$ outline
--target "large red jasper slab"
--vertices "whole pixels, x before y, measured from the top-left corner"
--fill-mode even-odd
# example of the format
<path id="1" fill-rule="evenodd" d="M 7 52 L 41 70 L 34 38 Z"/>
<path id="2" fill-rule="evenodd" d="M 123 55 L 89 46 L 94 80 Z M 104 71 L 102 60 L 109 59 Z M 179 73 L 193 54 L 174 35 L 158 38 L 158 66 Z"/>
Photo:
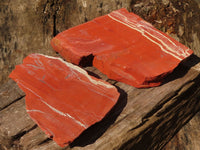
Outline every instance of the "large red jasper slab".
<path id="1" fill-rule="evenodd" d="M 59 145 L 63 147 L 67 145 L 80 135 L 87 128 L 97 122 L 101 120 L 116 103 L 118 99 L 119 95 L 117 89 L 113 86 L 99 79 L 97 79 L 87 74 L 87 72 L 77 66 L 73 65 L 69 63 L 65 62 L 59 58 L 53 57 L 37 54 L 31 54 L 23 60 L 23 64 L 16 66 L 15 70 L 10 74 L 10 77 L 17 82 L 19 86 L 26 94 L 26 109 L 30 116 L 49 137 L 53 137 L 53 140 Z"/>
<path id="2" fill-rule="evenodd" d="M 120 9 L 109 14 L 95 19 L 91 21 L 60 33 L 51 41 L 52 47 L 63 56 L 66 60 L 76 64 L 78 64 L 83 57 L 91 54 L 95 56 L 94 59 L 93 65 L 108 76 L 109 78 L 117 80 L 136 87 L 148 87 L 157 86 L 161 84 L 163 78 L 169 73 L 184 59 L 193 53 L 190 49 L 180 43 L 169 36 L 156 29 L 150 24 L 145 21 L 138 16 L 132 13 L 130 13 L 125 9 Z"/>

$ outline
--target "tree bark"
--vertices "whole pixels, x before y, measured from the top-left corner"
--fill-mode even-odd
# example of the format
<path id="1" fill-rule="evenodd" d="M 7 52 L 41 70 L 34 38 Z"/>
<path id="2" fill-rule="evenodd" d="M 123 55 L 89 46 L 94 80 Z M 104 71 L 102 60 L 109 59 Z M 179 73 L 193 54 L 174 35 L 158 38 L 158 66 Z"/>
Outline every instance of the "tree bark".
<path id="1" fill-rule="evenodd" d="M 197 56 L 200 56 L 200 52 L 199 47 L 200 49 L 200 24 L 200 1 L 196 0 L 161 0 L 163 1 L 157 0 L 146 1 L 144 0 L 139 2 L 138 4 L 136 0 L 132 2 L 132 11 L 138 14 L 146 20 L 150 22 L 157 28 L 160 30 L 169 34 L 176 39 L 189 47 L 194 51 Z"/>

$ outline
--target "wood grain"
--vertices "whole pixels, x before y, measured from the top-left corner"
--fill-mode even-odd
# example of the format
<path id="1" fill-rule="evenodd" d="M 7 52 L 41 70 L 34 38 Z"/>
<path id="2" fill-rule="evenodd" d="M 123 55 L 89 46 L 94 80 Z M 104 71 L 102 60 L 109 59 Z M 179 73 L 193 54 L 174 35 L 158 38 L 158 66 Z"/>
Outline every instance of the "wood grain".
<path id="1" fill-rule="evenodd" d="M 113 0 L 112 2 L 105 0 L 86 1 L 87 7 L 85 7 L 84 1 L 80 0 L 75 1 L 71 0 L 29 0 L 31 1 L 19 0 L 12 1 L 4 0 L 0 0 L 0 13 L 1 17 L 0 26 L 1 33 L 0 38 L 0 47 L 1 51 L 0 58 L 0 83 L 5 83 L 0 88 L 0 149 L 5 150 L 9 149 L 16 150 L 22 149 L 49 150 L 61 149 L 52 140 L 48 139 L 34 123 L 28 125 L 18 127 L 17 123 L 23 123 L 24 119 L 20 119 L 22 122 L 17 121 L 18 116 L 24 116 L 26 121 L 29 120 L 26 116 L 24 102 L 24 94 L 13 81 L 8 80 L 8 74 L 13 70 L 15 65 L 21 63 L 23 58 L 29 54 L 34 52 L 54 55 L 49 43 L 53 36 L 62 31 L 68 28 L 82 23 L 115 10 L 123 7 L 137 14 L 153 24 L 157 28 L 168 33 L 175 38 L 195 51 L 195 54 L 199 56 L 200 42 L 199 10 L 200 6 L 199 0 L 184 0 L 180 1 L 168 0 L 153 0 L 149 1 L 143 0 Z M 106 146 L 127 149 L 134 146 L 131 143 L 135 142 L 137 147 L 141 148 L 141 144 L 145 149 L 149 144 L 151 148 L 160 145 L 160 150 L 170 138 L 174 137 L 166 147 L 167 150 L 176 149 L 180 150 L 184 149 L 188 150 L 199 149 L 200 145 L 198 142 L 200 130 L 198 127 L 200 118 L 198 113 L 175 137 L 174 135 L 196 112 L 199 106 L 198 86 L 199 80 L 198 74 L 199 66 L 190 68 L 199 62 L 194 56 L 190 61 L 178 67 L 165 84 L 157 88 L 139 90 L 127 85 L 110 80 L 94 68 L 85 68 L 91 70 L 91 74 L 97 74 L 111 83 L 117 85 L 121 90 L 122 97 L 118 104 L 104 120 L 92 127 L 71 145 L 72 149 L 87 149 L 96 147 L 103 148 L 103 143 L 106 142 Z M 17 125 L 9 125 L 9 129 L 5 127 L 6 119 L 8 123 Z M 104 141 L 103 138 L 107 139 L 116 139 L 112 142 Z M 16 116 L 13 110 L 18 111 Z M 116 129 L 120 130 L 114 134 Z M 118 135 L 121 130 L 124 132 Z M 159 111 L 161 115 L 156 115 Z M 88 146 L 87 143 L 93 143 Z M 197 91 L 197 95 L 193 96 Z M 86 143 L 84 141 L 91 141 Z M 70 149 L 69 147 L 64 149 Z"/>
<path id="2" fill-rule="evenodd" d="M 194 117 L 194 118 L 189 121 L 173 138 L 164 148 L 163 150 L 199 150 L 200 148 L 200 143 L 199 139 L 200 135 L 200 112 L 198 112 Z"/>
<path id="3" fill-rule="evenodd" d="M 200 107 L 200 103 L 199 99 L 200 95 L 200 78 L 199 74 L 200 68 L 200 59 L 193 54 L 189 59 L 179 65 L 170 76 L 168 76 L 164 84 L 158 87 L 145 89 L 137 89 L 131 86 L 111 80 L 94 68 L 90 67 L 84 68 L 92 74 L 95 74 L 113 84 L 117 87 L 121 95 L 117 103 L 104 119 L 83 132 L 74 142 L 63 149 L 143 149 L 162 149 L 167 142 L 196 114 Z M 5 85 L 11 85 L 0 89 L 0 100 L 6 101 L 5 97 L 9 94 L 12 98 L 5 108 L 5 103 L 1 103 L 0 120 L 0 138 L 1 148 L 8 149 L 49 149 L 50 147 L 53 149 L 61 149 L 41 131 L 29 117 L 25 111 L 25 107 L 23 93 L 10 92 L 14 90 L 20 91 L 14 82 L 10 81 Z"/>

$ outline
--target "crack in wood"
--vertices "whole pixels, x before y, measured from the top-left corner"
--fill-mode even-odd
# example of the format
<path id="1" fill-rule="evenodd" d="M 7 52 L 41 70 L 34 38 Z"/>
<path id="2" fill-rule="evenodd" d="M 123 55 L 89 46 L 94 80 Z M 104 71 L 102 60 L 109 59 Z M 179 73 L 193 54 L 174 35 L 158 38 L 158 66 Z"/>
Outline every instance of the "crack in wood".
<path id="1" fill-rule="evenodd" d="M 177 93 L 173 98 L 168 100 L 162 108 L 151 116 L 147 118 L 146 118 L 145 122 L 143 122 L 135 128 L 133 128 L 128 132 L 134 132 L 137 128 L 137 130 L 140 134 L 136 137 L 134 139 L 130 139 L 122 145 L 120 149 L 122 150 L 127 149 L 139 149 L 144 150 L 142 149 L 149 150 L 154 149 L 156 146 L 156 149 L 162 149 L 165 145 L 181 128 L 184 125 L 200 110 L 200 104 L 199 100 L 194 103 L 191 101 L 195 101 L 193 99 L 200 97 L 199 78 L 191 82 L 189 82 L 180 88 Z M 167 136 L 166 134 L 169 129 L 174 129 L 174 134 L 168 137 Z M 164 141 L 166 142 L 161 142 L 161 144 L 152 142 L 155 141 L 159 141 L 151 138 L 156 138 L 160 137 L 161 139 L 160 141 Z M 190 111 L 193 108 L 192 114 Z M 144 146 L 148 144 L 148 147 Z M 160 132 L 164 134 L 162 134 L 158 133 Z M 175 103 L 173 102 L 171 101 L 175 101 Z M 156 132 L 157 129 L 157 134 Z"/>
<path id="2" fill-rule="evenodd" d="M 23 130 L 18 133 L 15 135 L 11 137 L 12 141 L 19 141 L 22 136 L 28 133 L 37 128 L 37 125 L 34 125 L 33 127 L 27 130 Z"/>
<path id="3" fill-rule="evenodd" d="M 44 140 L 39 143 L 38 145 L 42 145 L 47 143 L 52 140 L 49 138 L 48 138 Z"/>
<path id="4" fill-rule="evenodd" d="M 24 95 L 14 100 L 10 103 L 4 107 L 0 109 L 0 111 L 4 110 L 5 109 L 14 103 L 20 100 L 26 96 Z"/>
<path id="5" fill-rule="evenodd" d="M 22 60 L 24 56 L 31 52 L 35 52 L 46 53 L 48 50 L 49 40 L 58 33 L 58 32 L 92 19 L 96 17 L 107 13 L 120 7 L 125 7 L 135 12 L 165 32 L 176 24 L 175 31 L 179 39 L 184 43 L 191 48 L 199 55 L 199 23 L 199 10 L 192 0 L 180 2 L 178 1 L 169 1 L 169 4 L 164 7 L 163 2 L 158 3 L 158 0 L 148 1 L 144 0 L 140 1 L 134 0 L 120 1 L 122 0 L 116 0 L 112 3 L 105 0 L 95 3 L 95 1 L 89 1 L 86 9 L 83 8 L 80 1 L 72 1 L 68 4 L 64 3 L 71 0 L 61 0 L 29 1 L 27 5 L 25 0 L 22 5 L 21 1 L 2 0 L 3 4 L 6 8 L 2 8 L 2 16 L 5 20 L 2 25 L 9 32 L 3 32 L 2 41 L 3 43 L 0 42 L 0 48 L 3 48 L 3 52 L 1 65 L 3 70 L 3 72 L 0 78 L 0 82 L 6 82 L 9 72 L 14 68 L 15 64 L 19 64 Z M 179 107 L 172 110 L 168 109 L 164 111 L 164 107 L 168 107 L 172 104 L 168 103 L 173 99 L 175 102 L 184 90 L 185 85 L 182 90 L 172 90 L 152 109 L 148 111 L 151 111 L 139 119 L 142 120 L 141 124 L 146 125 L 154 119 L 160 122 L 164 120 L 158 120 L 158 118 L 163 116 L 167 118 L 159 127 L 159 123 L 156 123 L 143 132 L 150 140 L 145 143 L 153 144 L 151 136 L 156 136 L 165 142 L 158 142 L 151 146 L 152 147 L 157 148 L 156 144 L 161 147 L 166 144 L 167 140 L 171 138 L 192 116 L 198 109 L 199 104 L 198 99 L 200 97 L 188 98 L 188 102 L 181 100 L 179 101 L 185 103 L 181 106 L 184 108 Z M 127 127 L 120 131 L 124 132 L 129 126 L 133 126 L 133 130 L 128 133 L 130 134 L 141 127 L 137 126 L 136 128 L 133 122 L 127 120 L 139 121 L 133 117 L 123 112 L 122 113 L 118 120 L 111 125 L 99 139 L 93 144 L 91 144 L 92 149 L 96 149 L 95 144 L 100 150 L 105 145 L 107 145 L 107 149 L 112 149 L 112 143 L 119 145 L 131 135 L 120 136 L 114 128 L 118 129 L 118 123 L 125 122 L 119 125 Z M 11 89 L 6 96 L 0 97 L 0 99 L 7 102 L 1 104 L 0 113 L 4 113 L 7 107 L 18 102 L 17 98 L 21 95 L 17 90 L 13 90 L 12 84 L 9 85 Z M 152 134 L 155 129 L 157 131 L 160 126 L 160 133 L 164 131 L 168 133 L 168 137 L 165 139 L 159 135 Z M 172 19 L 173 15 L 177 13 L 173 13 L 173 9 L 179 11 L 175 18 L 171 25 L 167 24 L 168 18 Z M 0 143 L 0 149 L 9 150 L 3 144 L 8 145 L 9 140 L 3 140 L 5 141 Z M 199 95 L 198 88 L 193 87 L 188 94 Z M 139 92 L 130 98 L 134 99 L 141 96 L 141 103 L 143 103 L 143 97 L 142 92 Z M 182 124 L 180 124 L 178 128 L 176 123 L 171 124 L 170 118 L 178 121 L 182 120 Z M 132 110 L 138 105 L 133 105 L 136 103 L 130 103 L 133 107 L 125 105 L 135 113 L 139 114 L 138 112 Z M 24 12 L 22 8 L 16 9 L 19 4 L 29 11 Z M 33 51 L 32 48 L 39 49 L 41 48 L 46 50 L 40 51 Z M 8 119 L 13 115 L 12 111 L 8 110 L 9 115 Z M 169 82 L 173 81 L 178 78 L 175 78 L 174 74 Z M 40 4 L 42 5 L 35 10 L 35 5 Z M 52 148 L 52 145 L 47 142 L 47 147 Z M 80 146 L 80 149 L 88 149 L 86 145 L 86 148 Z M 178 77 L 180 78 L 186 74 L 188 70 L 184 74 Z M 17 149 L 24 149 L 21 147 L 14 147 Z M 172 117 L 173 111 L 177 114 Z M 141 141 L 142 137 L 141 136 L 137 139 Z M 94 132 L 98 132 L 96 128 L 94 128 Z M 169 128 L 175 128 L 171 132 Z M 109 79 L 105 78 L 108 81 L 113 84 Z M 195 59 L 192 56 L 191 62 Z M 7 124 L 14 124 L 13 121 Z M 9 26 L 4 26 L 6 22 Z M 122 86 L 126 90 L 127 86 Z M 164 113 L 168 110 L 168 115 Z M 32 147 L 36 146 L 29 143 Z M 130 145 L 132 144 L 132 140 L 130 140 Z M 25 37 L 23 33 L 27 33 Z M 19 48 L 23 48 L 20 50 L 16 50 Z M 185 82 L 183 78 L 181 82 Z M 132 100 L 128 99 L 128 103 Z M 116 139 L 118 138 L 120 139 L 116 142 Z M 110 147 L 107 143 L 111 143 Z M 142 143 L 137 144 L 142 146 Z M 107 138 L 110 136 L 114 138 Z M 116 82 L 117 85 L 120 82 Z M 153 89 L 152 92 L 156 92 Z M 33 41 L 29 39 L 34 39 Z M 178 74 L 182 72 L 177 72 Z M 174 107 L 179 105 L 174 105 Z"/>

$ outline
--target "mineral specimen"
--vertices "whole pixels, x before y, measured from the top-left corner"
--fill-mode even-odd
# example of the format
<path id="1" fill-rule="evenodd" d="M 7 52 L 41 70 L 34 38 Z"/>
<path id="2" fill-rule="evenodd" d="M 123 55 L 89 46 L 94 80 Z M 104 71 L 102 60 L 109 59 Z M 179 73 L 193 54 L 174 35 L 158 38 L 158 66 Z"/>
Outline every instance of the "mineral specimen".
<path id="1" fill-rule="evenodd" d="M 79 64 L 82 58 L 90 55 L 94 55 L 94 60 L 93 65 L 110 78 L 139 88 L 157 86 L 161 84 L 165 76 L 173 71 L 174 68 L 184 59 L 192 54 L 192 51 L 188 48 L 164 33 L 156 29 L 151 25 L 133 13 L 129 13 L 126 9 L 121 9 L 95 19 L 86 23 L 69 29 L 57 35 L 51 42 L 52 47 L 63 56 L 66 60 L 75 64 Z"/>
<path id="2" fill-rule="evenodd" d="M 97 79 L 87 74 L 88 73 L 79 67 L 69 63 L 63 61 L 61 58 L 51 57 L 39 54 L 31 54 L 24 59 L 23 64 L 17 65 L 14 71 L 10 74 L 10 78 L 16 81 L 19 86 L 26 94 L 26 109 L 30 116 L 48 136 L 53 138 L 53 139 L 58 145 L 62 146 L 66 146 L 76 138 L 86 129 L 95 123 L 101 121 L 102 119 L 110 110 L 116 103 L 118 99 L 119 94 L 116 88 L 108 83 L 99 79 Z"/>

